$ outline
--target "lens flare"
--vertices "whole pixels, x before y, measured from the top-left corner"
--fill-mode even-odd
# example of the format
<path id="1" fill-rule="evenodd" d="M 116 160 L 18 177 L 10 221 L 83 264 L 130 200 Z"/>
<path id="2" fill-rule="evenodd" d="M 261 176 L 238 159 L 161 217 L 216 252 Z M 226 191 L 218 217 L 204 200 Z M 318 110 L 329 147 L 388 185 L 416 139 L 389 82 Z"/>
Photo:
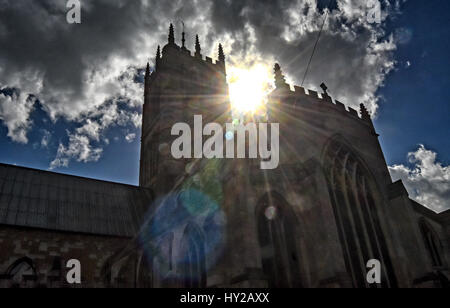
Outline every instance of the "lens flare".
<path id="1" fill-rule="evenodd" d="M 191 278 L 188 273 L 179 270 L 191 265 L 192 262 L 207 262 L 208 267 L 213 265 L 222 253 L 223 244 L 225 240 L 224 235 L 225 217 L 218 204 L 206 194 L 198 190 L 192 189 L 166 196 L 156 201 L 157 209 L 147 215 L 147 221 L 140 233 L 138 239 L 148 264 L 157 264 L 154 269 L 155 273 L 164 277 L 168 275 L 172 266 L 179 271 L 175 274 L 180 278 Z M 196 260 L 192 260 L 190 253 L 200 245 L 203 247 Z M 176 254 L 172 255 L 172 249 L 176 250 Z"/>
<path id="2" fill-rule="evenodd" d="M 227 140 L 231 141 L 231 139 L 232 141 L 234 137 L 234 133 L 232 131 L 228 131 L 225 136 Z"/>
<path id="3" fill-rule="evenodd" d="M 223 169 L 223 160 L 212 159 L 196 169 L 195 163 L 187 166 L 190 176 L 183 184 L 181 188 L 167 195 L 156 200 L 151 206 L 144 225 L 139 234 L 139 241 L 148 264 L 155 264 L 156 274 L 164 278 L 170 277 L 177 279 L 198 279 L 191 270 L 185 269 L 199 268 L 203 264 L 206 270 L 216 262 L 221 256 L 225 241 L 225 226 L 226 218 L 221 209 L 224 200 L 222 184 L 219 177 Z"/>
<path id="4" fill-rule="evenodd" d="M 276 216 L 277 212 L 275 207 L 273 206 L 269 206 L 265 211 L 265 215 L 268 220 L 272 220 L 276 218 Z"/>

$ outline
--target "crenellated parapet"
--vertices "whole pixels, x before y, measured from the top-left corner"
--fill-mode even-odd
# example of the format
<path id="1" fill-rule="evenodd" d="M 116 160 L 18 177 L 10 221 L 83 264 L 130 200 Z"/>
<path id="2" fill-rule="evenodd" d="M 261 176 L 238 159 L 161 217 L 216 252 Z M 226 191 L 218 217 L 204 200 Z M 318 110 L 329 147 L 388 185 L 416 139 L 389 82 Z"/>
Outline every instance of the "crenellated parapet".
<path id="1" fill-rule="evenodd" d="M 279 103 L 281 108 L 284 104 L 285 105 L 294 109 L 310 106 L 316 106 L 319 108 L 326 108 L 332 112 L 336 112 L 347 115 L 351 118 L 359 120 L 373 128 L 371 117 L 367 109 L 364 104 L 360 104 L 360 112 L 351 107 L 346 107 L 346 105 L 339 101 L 332 98 L 327 92 L 328 88 L 323 82 L 320 86 L 324 92 L 319 94 L 316 90 L 307 89 L 301 86 L 296 85 L 292 86 L 286 83 L 284 75 L 283 75 L 279 64 L 275 64 L 274 70 L 275 76 L 275 90 L 270 95 L 271 100 Z"/>
<path id="2" fill-rule="evenodd" d="M 225 62 L 218 60 L 214 60 L 210 57 L 206 56 L 205 57 L 201 54 L 193 53 L 188 49 L 182 49 L 178 46 L 171 46 L 172 50 L 168 51 L 167 49 L 163 49 L 162 60 L 163 63 L 171 63 L 172 57 L 179 57 L 182 59 L 191 61 L 197 64 L 205 65 L 211 68 L 216 70 L 225 72 Z"/>

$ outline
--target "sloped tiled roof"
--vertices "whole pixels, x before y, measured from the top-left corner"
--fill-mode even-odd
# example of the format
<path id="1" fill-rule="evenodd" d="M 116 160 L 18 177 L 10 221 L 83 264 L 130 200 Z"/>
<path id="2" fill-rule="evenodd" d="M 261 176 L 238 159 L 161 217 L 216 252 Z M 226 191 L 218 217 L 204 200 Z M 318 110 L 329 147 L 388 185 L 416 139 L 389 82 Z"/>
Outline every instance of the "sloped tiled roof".
<path id="1" fill-rule="evenodd" d="M 84 178 L 73 176 L 9 165 L 0 164 L 0 224 L 7 225 L 103 235 L 131 237 L 135 235 L 138 230 L 152 199 L 151 192 L 145 188 Z"/>

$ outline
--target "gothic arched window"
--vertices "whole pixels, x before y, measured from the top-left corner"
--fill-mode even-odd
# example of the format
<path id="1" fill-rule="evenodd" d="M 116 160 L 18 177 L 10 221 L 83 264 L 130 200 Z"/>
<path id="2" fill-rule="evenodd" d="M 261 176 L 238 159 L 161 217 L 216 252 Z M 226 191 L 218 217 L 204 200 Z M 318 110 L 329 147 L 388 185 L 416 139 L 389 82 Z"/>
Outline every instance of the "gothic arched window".
<path id="1" fill-rule="evenodd" d="M 330 197 L 337 222 L 337 226 L 347 268 L 355 287 L 365 287 L 369 286 L 366 281 L 367 263 L 370 259 L 378 259 L 382 264 L 382 287 L 396 287 L 396 280 L 377 212 L 381 198 L 376 186 L 375 182 L 366 168 L 348 146 L 338 142 L 332 142 L 327 149 L 324 161 L 324 170 L 327 179 Z"/>
<path id="2" fill-rule="evenodd" d="M 139 265 L 137 271 L 137 287 L 140 288 L 152 288 L 154 287 L 153 274 L 152 267 L 149 261 L 146 257 L 145 251 L 141 256 L 140 259 Z"/>
<path id="3" fill-rule="evenodd" d="M 442 261 L 441 254 L 442 244 L 439 239 L 434 229 L 422 218 L 419 222 L 419 226 L 427 249 L 431 259 L 433 266 L 438 267 L 443 266 Z"/>
<path id="4" fill-rule="evenodd" d="M 135 285 L 134 276 L 135 276 L 136 260 L 134 255 L 132 255 L 126 258 L 120 266 L 120 267 L 117 274 L 117 287 L 122 288 L 130 288 L 134 286 Z"/>
<path id="5" fill-rule="evenodd" d="M 259 242 L 261 249 L 263 271 L 268 279 L 269 287 L 273 288 L 290 287 L 301 287 L 299 264 L 299 255 L 296 248 L 295 237 L 295 214 L 291 212 L 291 209 L 283 197 L 275 193 L 271 193 L 262 198 L 257 208 L 257 218 Z"/>
<path id="6" fill-rule="evenodd" d="M 154 250 L 152 262 L 152 267 L 158 271 L 153 274 L 155 275 L 154 279 L 156 284 L 160 287 L 164 287 L 171 286 L 173 282 L 172 280 L 173 260 L 173 245 L 174 234 L 170 232 L 161 237 L 157 243 Z"/>
<path id="7" fill-rule="evenodd" d="M 183 237 L 180 252 L 181 262 L 179 262 L 180 269 L 179 273 L 182 279 L 182 286 L 186 288 L 199 288 L 206 287 L 206 275 L 205 252 L 205 240 L 198 228 L 191 224 L 186 227 Z"/>

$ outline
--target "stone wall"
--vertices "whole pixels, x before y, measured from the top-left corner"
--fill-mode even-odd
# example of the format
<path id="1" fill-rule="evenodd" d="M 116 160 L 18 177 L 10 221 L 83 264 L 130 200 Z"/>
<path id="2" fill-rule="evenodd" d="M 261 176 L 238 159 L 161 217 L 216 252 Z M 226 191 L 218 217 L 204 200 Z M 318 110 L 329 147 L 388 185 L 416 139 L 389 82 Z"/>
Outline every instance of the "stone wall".
<path id="1" fill-rule="evenodd" d="M 104 278 L 101 274 L 102 268 L 108 258 L 123 247 L 129 242 L 129 238 L 98 236 L 60 232 L 44 231 L 36 229 L 0 226 L 0 287 L 103 287 Z M 70 285 L 66 281 L 67 270 L 66 264 L 69 259 L 78 259 L 81 264 L 81 284 Z M 16 262 L 17 266 L 13 270 L 12 265 Z M 30 262 L 34 268 L 30 270 Z"/>

